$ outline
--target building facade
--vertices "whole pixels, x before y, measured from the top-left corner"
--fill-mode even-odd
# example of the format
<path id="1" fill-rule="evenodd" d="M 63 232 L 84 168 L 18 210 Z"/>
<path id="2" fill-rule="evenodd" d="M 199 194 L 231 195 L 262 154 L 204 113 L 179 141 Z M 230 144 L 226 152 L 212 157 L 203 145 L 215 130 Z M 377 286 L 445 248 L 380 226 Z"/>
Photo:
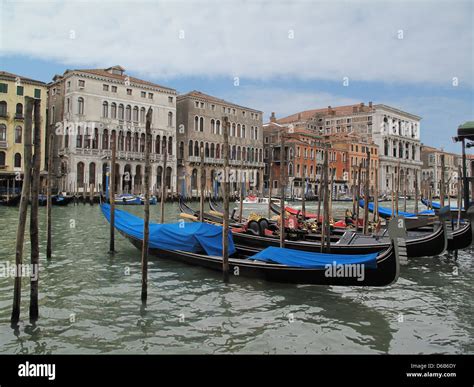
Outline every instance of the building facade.
<path id="1" fill-rule="evenodd" d="M 378 147 L 379 169 L 378 189 L 380 194 L 388 194 L 393 190 L 392 177 L 400 166 L 400 182 L 407 181 L 407 191 L 410 195 L 414 194 L 416 177 L 420 183 L 421 160 L 420 125 L 421 118 L 417 116 L 386 105 L 380 104 L 375 105 L 370 102 L 367 106 L 363 103 L 351 105 L 310 110 L 298 113 L 276 120 L 276 123 L 297 129 L 304 128 L 312 131 L 316 134 L 324 136 L 331 142 L 334 136 L 345 134 L 351 134 L 357 136 L 359 144 L 364 144 L 370 147 L 373 143 Z"/>
<path id="2" fill-rule="evenodd" d="M 127 192 L 138 193 L 143 192 L 144 175 L 145 125 L 147 110 L 152 108 L 152 147 L 150 156 L 152 165 L 151 188 L 154 193 L 161 187 L 162 176 L 164 172 L 169 193 L 176 191 L 176 90 L 129 76 L 121 66 L 114 66 L 106 69 L 78 70 L 67 70 L 63 75 L 55 76 L 48 86 L 48 118 L 49 129 L 55 138 L 55 170 L 60 190 L 72 192 L 83 192 L 90 189 L 105 190 L 107 170 L 110 166 L 112 137 L 116 137 L 116 192 L 121 193 Z M 166 171 L 163 170 L 165 152 L 167 160 Z"/>
<path id="3" fill-rule="evenodd" d="M 0 71 L 0 175 L 2 191 L 9 187 L 9 192 L 12 193 L 14 185 L 17 193 L 21 185 L 21 181 L 24 170 L 24 129 L 25 111 L 26 107 L 25 100 L 26 95 L 41 100 L 41 165 L 40 169 L 44 175 L 45 163 L 46 135 L 46 102 L 47 88 L 45 83 L 7 72 Z"/>
<path id="4" fill-rule="evenodd" d="M 263 149 L 262 112 L 257 110 L 241 106 L 197 91 L 193 91 L 177 97 L 177 110 L 178 170 L 178 191 L 185 197 L 199 196 L 201 173 L 205 183 L 205 193 L 220 195 L 218 172 L 223 168 L 223 118 L 227 116 L 230 123 L 229 142 L 230 149 L 229 156 L 229 162 L 231 169 L 235 171 L 236 179 L 245 183 L 245 193 L 259 193 L 263 186 L 263 172 L 264 168 Z M 231 182 L 231 194 L 236 194 L 240 187 L 236 182 Z M 204 165 L 201 170 L 201 152 L 204 152 Z"/>
<path id="5" fill-rule="evenodd" d="M 455 198 L 457 194 L 457 186 L 459 175 L 459 171 L 462 166 L 462 157 L 456 154 L 443 151 L 444 150 L 422 145 L 421 151 L 421 157 L 423 164 L 422 168 L 421 181 L 423 193 L 427 198 L 429 194 L 427 189 L 430 189 L 433 196 L 439 197 L 441 192 L 442 168 L 442 157 L 444 157 L 444 178 L 445 186 L 444 193 Z"/>

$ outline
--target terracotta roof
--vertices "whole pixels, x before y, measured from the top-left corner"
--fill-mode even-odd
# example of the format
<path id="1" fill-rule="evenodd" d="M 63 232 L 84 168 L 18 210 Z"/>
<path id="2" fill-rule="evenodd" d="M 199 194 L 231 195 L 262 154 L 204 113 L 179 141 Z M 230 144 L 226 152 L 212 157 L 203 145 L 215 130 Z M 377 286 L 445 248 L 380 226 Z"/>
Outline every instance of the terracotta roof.
<path id="1" fill-rule="evenodd" d="M 329 109 L 335 112 L 335 115 L 348 115 L 353 114 L 354 107 L 360 108 L 362 106 L 359 104 L 348 105 L 335 107 L 329 107 L 309 110 L 293 114 L 289 116 L 275 120 L 279 123 L 282 124 L 301 121 L 305 121 L 311 118 L 316 114 L 319 113 L 324 115 L 329 114 Z M 364 104 L 363 109 L 364 112 L 369 112 L 373 110 L 373 106 L 372 108 Z"/>
<path id="2" fill-rule="evenodd" d="M 100 76 L 104 77 L 111 78 L 125 82 L 126 78 L 132 83 L 140 84 L 157 88 L 160 88 L 172 91 L 176 93 L 175 89 L 174 89 L 143 80 L 127 75 L 115 74 L 109 72 L 108 69 L 77 69 L 71 70 L 66 71 L 66 73 L 70 71 L 79 72 Z M 119 66 L 114 66 L 115 68 L 119 68 L 124 69 Z"/>
<path id="3" fill-rule="evenodd" d="M 9 78 L 14 81 L 17 77 L 21 79 L 21 81 L 23 81 L 37 84 L 46 86 L 46 83 L 19 75 L 11 73 L 4 71 L 0 71 L 0 77 L 5 78 Z"/>
<path id="4" fill-rule="evenodd" d="M 204 99 L 207 101 L 214 102 L 223 105 L 228 105 L 233 107 L 251 111 L 259 113 L 263 113 L 261 111 L 247 107 L 242 106 L 210 95 L 201 92 L 196 90 L 192 91 L 178 96 L 177 99 L 180 100 L 186 98 L 199 98 Z"/>

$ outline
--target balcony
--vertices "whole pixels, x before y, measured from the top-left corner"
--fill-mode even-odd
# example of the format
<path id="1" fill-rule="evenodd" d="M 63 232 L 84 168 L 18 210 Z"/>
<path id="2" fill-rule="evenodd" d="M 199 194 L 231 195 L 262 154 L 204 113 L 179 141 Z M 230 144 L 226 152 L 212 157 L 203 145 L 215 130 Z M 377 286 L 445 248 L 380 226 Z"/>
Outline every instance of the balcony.
<path id="1" fill-rule="evenodd" d="M 6 141 L 0 141 L 0 149 L 4 149 L 8 148 L 8 142 Z"/>
<path id="2" fill-rule="evenodd" d="M 23 121 L 24 119 L 24 115 L 22 114 L 16 113 L 14 117 L 15 120 L 18 120 Z"/>

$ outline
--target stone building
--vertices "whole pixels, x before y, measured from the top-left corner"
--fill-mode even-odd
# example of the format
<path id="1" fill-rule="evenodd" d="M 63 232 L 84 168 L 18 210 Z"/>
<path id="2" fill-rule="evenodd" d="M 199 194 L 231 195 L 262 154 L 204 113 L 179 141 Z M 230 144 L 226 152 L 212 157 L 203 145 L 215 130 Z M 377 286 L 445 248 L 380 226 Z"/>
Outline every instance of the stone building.
<path id="1" fill-rule="evenodd" d="M 444 155 L 444 162 L 445 166 L 444 170 L 445 194 L 454 197 L 457 195 L 457 185 L 459 174 L 459 170 L 462 166 L 462 159 L 460 155 L 454 153 L 450 153 L 440 149 L 423 145 L 421 149 L 421 159 L 423 163 L 421 178 L 421 186 L 425 191 L 430 188 L 433 196 L 440 196 L 442 170 L 441 165 L 441 159 Z"/>
<path id="2" fill-rule="evenodd" d="M 82 192 L 94 186 L 96 190 L 105 190 L 106 170 L 110 166 L 112 133 L 116 134 L 117 144 L 116 192 L 143 192 L 144 174 L 145 119 L 148 108 L 152 109 L 152 125 L 153 143 L 151 152 L 152 172 L 151 183 L 152 191 L 156 192 L 160 186 L 163 169 L 163 154 L 167 152 L 166 180 L 169 191 L 176 192 L 176 90 L 129 76 L 120 65 L 104 69 L 67 70 L 63 75 L 56 75 L 48 86 L 48 115 L 50 133 L 55 133 L 55 169 L 58 180 L 58 188 L 64 191 L 75 192 Z"/>
<path id="3" fill-rule="evenodd" d="M 26 107 L 25 100 L 26 95 L 41 100 L 41 165 L 40 169 L 44 175 L 45 166 L 46 132 L 45 124 L 46 122 L 46 95 L 47 89 L 45 83 L 21 76 L 3 71 L 0 71 L 0 181 L 0 194 L 5 193 L 8 186 L 10 193 L 13 193 L 13 186 L 19 192 L 24 171 L 24 129 L 25 111 Z"/>
<path id="4" fill-rule="evenodd" d="M 276 120 L 279 125 L 291 126 L 294 130 L 305 128 L 319 135 L 328 136 L 329 142 L 334 135 L 346 133 L 357 135 L 359 143 L 369 145 L 374 144 L 378 146 L 379 166 L 379 194 L 389 194 L 392 189 L 392 176 L 400 164 L 400 180 L 404 182 L 406 174 L 408 183 L 407 192 L 412 196 L 415 188 L 415 175 L 420 182 L 421 161 L 420 156 L 420 117 L 383 104 L 373 104 L 369 102 L 368 106 L 363 103 L 351 105 L 310 110 L 301 112 Z"/>
<path id="5" fill-rule="evenodd" d="M 203 174 L 206 194 L 220 195 L 218 173 L 223 167 L 223 119 L 226 115 L 230 121 L 229 142 L 230 150 L 229 155 L 231 167 L 239 178 L 245 182 L 245 193 L 259 193 L 263 186 L 263 171 L 264 167 L 263 156 L 262 112 L 257 110 L 241 106 L 197 91 L 193 91 L 177 97 L 178 185 L 178 192 L 187 197 L 199 195 L 201 172 L 200 164 L 201 160 L 201 148 L 204 153 L 204 163 Z M 236 194 L 239 188 L 237 183 L 231 182 L 231 193 Z"/>

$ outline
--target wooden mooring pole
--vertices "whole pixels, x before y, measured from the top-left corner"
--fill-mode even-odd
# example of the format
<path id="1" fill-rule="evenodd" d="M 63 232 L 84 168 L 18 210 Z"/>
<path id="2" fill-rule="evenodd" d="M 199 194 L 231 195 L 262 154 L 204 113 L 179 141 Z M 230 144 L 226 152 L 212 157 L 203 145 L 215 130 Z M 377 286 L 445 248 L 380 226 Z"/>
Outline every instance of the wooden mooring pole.
<path id="1" fill-rule="evenodd" d="M 146 117 L 146 124 L 145 135 L 146 139 L 145 152 L 145 167 L 144 186 L 145 190 L 144 217 L 143 239 L 141 260 L 142 268 L 142 281 L 141 298 L 142 302 L 146 302 L 147 299 L 148 267 L 149 232 L 150 206 L 150 177 L 151 173 L 150 154 L 152 143 L 151 125 L 152 119 L 152 109 L 149 107 Z"/>
<path id="2" fill-rule="evenodd" d="M 269 175 L 268 186 L 269 190 L 268 207 L 268 219 L 272 218 L 271 217 L 271 210 L 272 192 L 272 175 L 273 165 L 273 161 L 270 162 L 269 171 Z M 270 151 L 270 155 L 273 160 L 273 156 Z"/>
<path id="3" fill-rule="evenodd" d="M 14 287 L 13 302 L 11 320 L 11 325 L 17 325 L 20 317 L 21 291 L 21 270 L 23 262 L 23 249 L 28 203 L 30 194 L 31 178 L 32 146 L 32 118 L 34 99 L 30 97 L 25 97 L 26 107 L 25 111 L 24 158 L 23 183 L 19 211 L 19 219 L 17 228 L 16 241 L 15 256 L 16 274 L 14 280 Z"/>
<path id="4" fill-rule="evenodd" d="M 204 150 L 204 146 L 201 146 L 200 149 L 200 206 L 199 217 L 199 221 L 202 222 L 204 221 L 204 203 L 205 201 L 204 196 L 205 186 L 204 165 L 205 157 Z"/>
<path id="5" fill-rule="evenodd" d="M 161 179 L 161 187 L 160 208 L 160 223 L 164 224 L 165 220 L 165 204 L 167 187 L 166 186 L 166 180 L 167 158 L 167 150 L 166 147 L 163 151 L 163 167 Z"/>
<path id="6" fill-rule="evenodd" d="M 34 126 L 33 137 L 34 153 L 32 165 L 31 198 L 30 225 L 31 260 L 30 262 L 34 275 L 30 277 L 30 298 L 29 317 L 31 322 L 37 321 L 39 314 L 38 297 L 39 287 L 39 235 L 38 214 L 39 198 L 40 180 L 41 158 L 41 99 L 34 99 Z M 46 199 L 51 201 L 51 198 Z"/>
<path id="7" fill-rule="evenodd" d="M 111 159 L 109 192 L 110 210 L 110 243 L 109 252 L 114 254 L 115 250 L 115 188 L 116 166 L 116 132 L 114 131 L 111 138 L 112 146 Z"/>
<path id="8" fill-rule="evenodd" d="M 444 207 L 445 199 L 445 159 L 444 154 L 441 154 L 440 159 L 441 159 L 440 188 L 440 205 L 442 209 Z"/>
<path id="9" fill-rule="evenodd" d="M 46 256 L 49 260 L 52 256 L 52 203 L 51 196 L 52 192 L 53 176 L 53 161 L 54 139 L 54 134 L 49 135 L 48 164 L 47 189 L 47 239 Z"/>
<path id="10" fill-rule="evenodd" d="M 370 165 L 371 155 L 368 147 L 367 146 L 366 159 L 365 177 L 364 192 L 364 213 L 363 228 L 363 232 L 366 236 L 368 234 L 369 212 L 369 202 L 370 194 L 369 196 L 370 182 Z M 373 206 L 375 207 L 375 201 Z"/>
<path id="11" fill-rule="evenodd" d="M 280 247 L 284 249 L 285 243 L 285 182 L 286 184 L 285 177 L 285 136 L 282 130 L 280 133 L 281 146 L 280 153 L 280 194 L 281 200 L 280 205 L 281 209 L 280 214 Z"/>
<path id="12" fill-rule="evenodd" d="M 227 116 L 223 118 L 223 126 L 224 148 L 223 152 L 224 164 L 223 163 L 224 171 L 223 194 L 223 202 L 224 212 L 223 216 L 222 243 L 223 250 L 222 254 L 223 258 L 222 265 L 223 263 L 223 279 L 224 283 L 229 283 L 229 247 L 228 243 L 229 217 L 229 194 L 230 186 L 229 177 L 230 173 L 229 168 L 229 133 L 230 123 Z"/>

